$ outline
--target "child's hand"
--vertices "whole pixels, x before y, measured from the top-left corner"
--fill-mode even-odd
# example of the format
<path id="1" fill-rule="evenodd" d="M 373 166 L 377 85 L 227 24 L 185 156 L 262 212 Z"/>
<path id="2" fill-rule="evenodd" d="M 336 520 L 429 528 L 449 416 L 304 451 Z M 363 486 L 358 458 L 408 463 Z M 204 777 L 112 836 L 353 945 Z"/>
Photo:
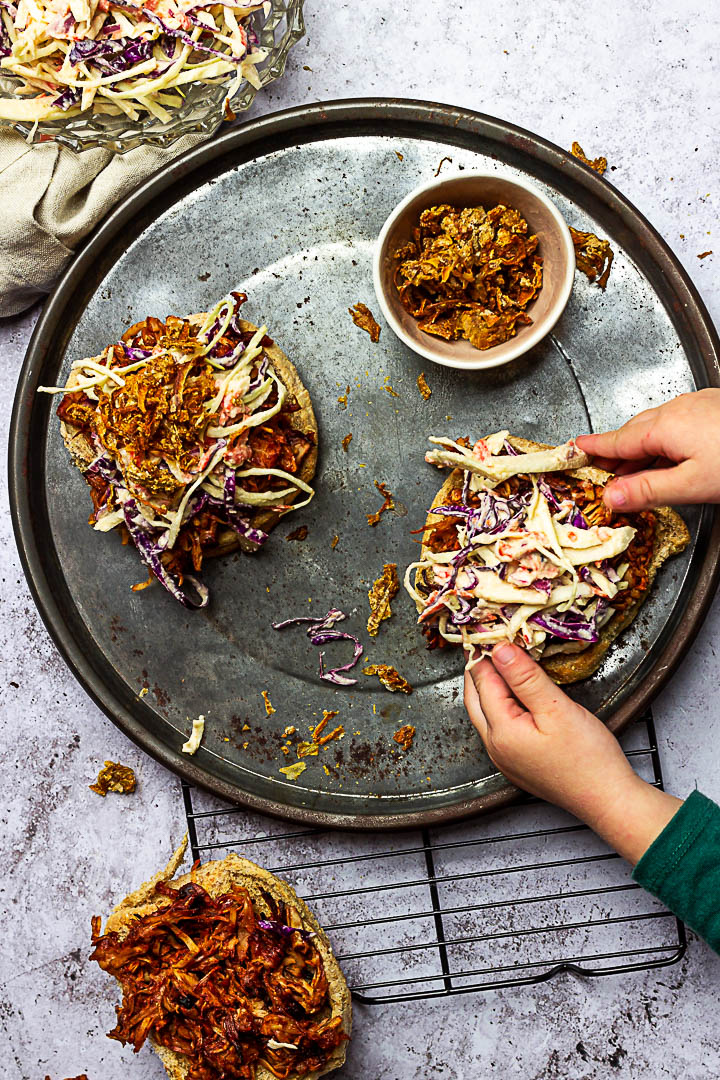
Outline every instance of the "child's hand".
<path id="1" fill-rule="evenodd" d="M 465 704 L 472 721 L 481 736 L 491 759 L 510 781 L 528 792 L 568 809 L 606 839 L 618 852 L 634 864 L 678 809 L 682 802 L 648 785 L 635 774 L 614 736 L 598 718 L 570 699 L 522 649 L 504 642 L 495 649 L 491 657 L 474 666 L 465 676 Z"/>
<path id="2" fill-rule="evenodd" d="M 714 465 L 720 458 L 720 389 L 705 389 L 698 392 L 685 394 L 658 407 L 640 413 L 617 430 L 603 434 L 582 436 L 577 439 L 578 446 L 593 457 L 598 466 L 617 473 L 619 477 L 606 488 L 604 500 L 609 507 L 621 511 L 636 511 L 661 505 L 720 501 L 720 474 Z"/>
<path id="3" fill-rule="evenodd" d="M 496 646 L 492 657 L 471 668 L 465 679 L 465 704 L 471 719 L 484 741 L 490 758 L 511 782 L 535 795 L 561 806 L 582 817 L 592 809 L 601 772 L 603 792 L 624 789 L 636 777 L 616 739 L 599 719 L 568 697 L 521 648 L 508 644 Z"/>

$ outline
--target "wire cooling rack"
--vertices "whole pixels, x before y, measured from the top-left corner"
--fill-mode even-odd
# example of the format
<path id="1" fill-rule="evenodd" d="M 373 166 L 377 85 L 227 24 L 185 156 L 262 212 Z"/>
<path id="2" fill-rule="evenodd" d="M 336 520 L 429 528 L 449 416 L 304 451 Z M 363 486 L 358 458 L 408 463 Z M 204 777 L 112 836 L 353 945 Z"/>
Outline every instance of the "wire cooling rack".
<path id="1" fill-rule="evenodd" d="M 683 924 L 631 880 L 628 866 L 584 826 L 550 805 L 530 799 L 495 814 L 455 825 L 403 832 L 364 834 L 296 827 L 225 803 L 182 782 L 192 857 L 203 860 L 233 849 L 284 877 L 309 904 L 328 933 L 355 998 L 369 1005 L 437 997 L 539 982 L 565 970 L 584 976 L 608 975 L 669 965 L 682 958 L 687 944 Z M 634 723 L 622 741 L 626 753 L 640 775 L 662 789 L 662 775 L 651 713 Z"/>

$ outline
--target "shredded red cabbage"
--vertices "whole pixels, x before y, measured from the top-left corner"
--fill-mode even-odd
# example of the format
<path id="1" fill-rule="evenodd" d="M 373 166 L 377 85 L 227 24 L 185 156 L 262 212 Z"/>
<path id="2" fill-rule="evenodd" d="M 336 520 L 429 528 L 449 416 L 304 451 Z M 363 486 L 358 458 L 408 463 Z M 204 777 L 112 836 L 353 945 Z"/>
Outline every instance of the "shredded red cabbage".
<path id="1" fill-rule="evenodd" d="M 152 350 L 136 346 L 129 346 L 123 343 L 122 346 L 127 358 L 133 361 L 145 359 L 146 357 L 150 355 Z"/>
<path id="2" fill-rule="evenodd" d="M 321 619 L 307 616 L 291 618 L 278 623 L 272 623 L 273 629 L 280 630 L 292 625 L 297 625 L 305 623 L 310 624 L 318 631 L 332 628 L 336 622 L 343 620 L 348 616 L 338 609 L 330 609 L 326 616 Z M 308 635 L 309 637 L 311 632 L 309 628 Z"/>
<path id="3" fill-rule="evenodd" d="M 258 388 L 264 381 L 266 376 L 268 365 L 268 361 L 266 357 L 263 357 L 255 377 L 251 381 L 248 388 L 248 393 Z"/>
<path id="4" fill-rule="evenodd" d="M 311 637 L 311 641 L 315 645 L 323 644 L 332 641 L 346 640 L 354 642 L 354 654 L 352 659 L 347 663 L 325 671 L 323 661 L 325 654 L 322 650 L 319 655 L 319 667 L 320 677 L 324 680 L 339 685 L 356 685 L 357 679 L 342 675 L 341 673 L 352 669 L 357 663 L 364 650 L 364 648 L 357 638 L 347 633 L 332 630 L 322 632 Z"/>
<path id="5" fill-rule="evenodd" d="M 149 20 L 159 26 L 163 34 L 181 41 L 195 50 L 215 55 L 234 63 L 241 63 L 245 56 L 237 57 L 229 52 L 223 52 L 205 45 L 198 41 L 194 41 L 191 36 L 181 29 L 174 29 L 165 24 L 160 17 L 143 5 L 136 5 L 126 0 L 114 0 L 115 6 L 141 12 Z M 211 28 L 206 26 L 207 32 L 212 33 Z"/>
<path id="6" fill-rule="evenodd" d="M 508 499 L 501 499 L 486 493 L 480 508 L 475 511 L 468 519 L 466 532 L 468 541 L 479 535 L 492 536 L 520 526 L 525 518 L 527 511 L 527 501 L 518 495 Z"/>
<path id="7" fill-rule="evenodd" d="M 291 936 L 294 933 L 298 933 L 303 939 L 308 940 L 315 936 L 314 932 L 302 928 L 292 927 L 275 920 L 269 919 L 260 919 L 257 923 L 258 927 L 264 930 L 269 930 L 287 937 Z"/>
<path id="8" fill-rule="evenodd" d="M 447 504 L 449 505 L 433 507 L 431 513 L 443 516 L 468 516 L 474 513 L 474 509 L 466 505 L 458 504 Z"/>
<path id="9" fill-rule="evenodd" d="M 161 557 L 166 548 L 168 531 L 150 525 L 140 511 L 137 502 L 129 493 L 122 483 L 122 476 L 117 467 L 108 456 L 103 454 L 98 456 L 88 467 L 87 472 L 103 477 L 114 491 L 121 506 L 127 528 L 141 558 L 152 571 L 166 590 L 185 607 L 192 608 L 206 607 L 210 595 L 207 587 L 192 575 L 184 574 L 182 579 L 188 582 L 196 592 L 199 600 L 190 597 L 179 583 L 179 579 L 166 568 Z M 234 506 L 203 492 L 191 502 L 190 516 L 197 513 L 206 506 L 210 506 L 221 522 L 232 528 L 240 535 L 261 546 L 267 539 L 267 533 L 253 528 Z"/>
<path id="10" fill-rule="evenodd" d="M 358 638 L 350 634 L 334 630 L 334 625 L 348 616 L 338 609 L 331 609 L 323 618 L 305 616 L 288 619 L 278 623 L 271 623 L 273 629 L 280 630 L 292 625 L 309 624 L 306 633 L 313 645 L 321 645 L 333 641 L 348 640 L 354 642 L 354 656 L 348 663 L 325 671 L 323 663 L 324 652 L 320 652 L 319 661 L 320 678 L 336 685 L 347 686 L 357 684 L 357 679 L 347 677 L 340 673 L 352 669 L 357 663 L 364 650 Z"/>
<path id="11" fill-rule="evenodd" d="M 73 44 L 68 57 L 70 63 L 74 65 L 105 53 L 111 53 L 115 50 L 112 43 L 89 39 L 78 39 Z"/>
<path id="12" fill-rule="evenodd" d="M 551 580 L 547 579 L 536 579 L 532 584 L 533 587 L 544 593 L 549 597 L 551 594 L 553 586 Z"/>
<path id="13" fill-rule="evenodd" d="M 199 599 L 194 601 L 180 586 L 178 578 L 167 569 L 161 559 L 161 549 L 153 532 L 140 512 L 135 499 L 129 498 L 123 503 L 122 508 L 126 526 L 141 558 L 168 592 L 186 608 L 201 608 L 207 605 L 209 598 L 209 592 L 206 586 L 191 575 L 184 575 L 184 580 L 190 583 L 196 591 Z"/>
<path id="14" fill-rule="evenodd" d="M 254 527 L 250 523 L 240 512 L 239 508 L 215 497 L 204 491 L 192 505 L 191 516 L 199 512 L 207 506 L 211 508 L 218 518 L 225 524 L 231 528 L 239 535 L 260 546 L 268 540 L 268 533 Z"/>
<path id="15" fill-rule="evenodd" d="M 103 40 L 79 39 L 74 42 L 69 54 L 70 64 L 88 63 L 104 74 L 118 74 L 144 61 L 151 59 L 153 54 L 153 44 L 145 39 L 124 38 L 117 40 Z"/>
<path id="16" fill-rule="evenodd" d="M 458 550 L 452 559 L 452 564 L 456 571 L 469 555 L 473 550 L 472 544 Z"/>
<path id="17" fill-rule="evenodd" d="M 464 597 L 458 596 L 457 599 L 459 606 L 459 610 L 452 612 L 450 622 L 456 625 L 464 625 L 471 621 L 475 617 L 474 613 L 475 605 Z"/>
<path id="18" fill-rule="evenodd" d="M 596 612 L 589 621 L 584 614 L 571 609 L 560 616 L 555 612 L 543 612 L 531 616 L 528 620 L 546 631 L 556 638 L 569 641 L 586 641 L 591 643 L 599 641 L 599 636 L 596 625 Z"/>
<path id="19" fill-rule="evenodd" d="M 539 489 L 547 501 L 551 508 L 555 512 L 560 509 L 560 503 L 552 489 L 543 477 L 539 477 L 537 483 Z"/>
<path id="20" fill-rule="evenodd" d="M 158 39 L 160 47 L 167 57 L 171 59 L 174 57 L 176 49 L 176 44 L 174 39 L 163 33 L 162 33 Z"/>
<path id="21" fill-rule="evenodd" d="M 57 107 L 66 110 L 77 104 L 80 101 L 81 95 L 80 91 L 72 87 L 69 87 L 53 100 L 52 104 Z"/>
<path id="22" fill-rule="evenodd" d="M 0 18 L 0 57 L 4 57 L 10 55 L 12 50 L 12 44 L 6 29 L 4 23 Z"/>

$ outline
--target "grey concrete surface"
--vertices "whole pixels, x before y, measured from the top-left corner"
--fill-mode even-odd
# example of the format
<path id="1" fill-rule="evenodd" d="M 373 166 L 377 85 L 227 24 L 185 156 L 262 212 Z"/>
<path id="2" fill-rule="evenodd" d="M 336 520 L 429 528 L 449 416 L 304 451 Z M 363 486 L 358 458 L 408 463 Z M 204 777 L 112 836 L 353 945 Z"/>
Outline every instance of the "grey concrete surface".
<path id="1" fill-rule="evenodd" d="M 592 157 L 603 152 L 610 162 L 609 179 L 645 213 L 679 256 L 716 320 L 720 314 L 720 251 L 699 261 L 698 254 L 718 245 L 719 9 L 696 0 L 590 4 L 553 0 L 541 5 L 497 4 L 479 0 L 437 5 L 426 0 L 372 0 L 365 4 L 307 0 L 308 37 L 293 52 L 284 81 L 257 102 L 253 114 L 326 98 L 380 94 L 442 100 L 504 117 L 566 147 L 577 138 Z M 0 515 L 0 761 L 3 942 L 0 957 L 0 1072 L 10 1080 L 61 1080 L 85 1072 L 90 1080 L 159 1079 L 164 1070 L 148 1050 L 134 1056 L 103 1036 L 113 1023 L 114 990 L 87 962 L 90 919 L 160 866 L 184 830 L 179 783 L 125 739 L 78 687 L 47 637 L 24 581 L 12 540 L 3 467 Z M 706 1079 L 720 1074 L 717 1031 L 719 959 L 694 938 L 682 963 L 663 970 L 586 981 L 566 974 L 538 987 L 492 992 L 432 1003 L 355 1008 L 355 1034 L 343 1076 L 351 1080 L 506 1077 L 528 1080 L 598 1080 L 605 1077 Z M 717 602 L 690 654 L 654 708 L 667 787 L 682 796 L 695 786 L 720 798 L 720 728 L 716 649 L 720 612 Z M 0 324 L 0 391 L 6 428 L 18 369 L 37 312 Z M 99 799 L 86 788 L 106 757 L 129 763 L 139 776 L 135 797 Z"/>

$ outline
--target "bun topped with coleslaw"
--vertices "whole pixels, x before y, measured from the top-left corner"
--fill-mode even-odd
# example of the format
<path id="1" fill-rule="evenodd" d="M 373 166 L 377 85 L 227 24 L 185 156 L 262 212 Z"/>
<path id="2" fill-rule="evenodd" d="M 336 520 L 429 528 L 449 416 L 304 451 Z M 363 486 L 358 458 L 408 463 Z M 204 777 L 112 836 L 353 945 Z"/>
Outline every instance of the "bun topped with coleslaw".
<path id="1" fill-rule="evenodd" d="M 91 109 L 98 114 L 123 115 L 135 121 L 149 114 L 164 123 L 171 119 L 173 110 L 183 103 L 183 87 L 190 83 L 228 80 L 228 101 L 244 79 L 259 90 L 261 83 L 255 66 L 266 58 L 251 24 L 252 13 L 266 9 L 266 3 L 241 4 L 206 0 L 148 0 L 144 3 L 123 0 L 0 0 L 0 73 L 17 79 L 16 98 L 0 98 L 0 119 L 32 122 L 76 115 Z"/>
<path id="2" fill-rule="evenodd" d="M 282 514 L 313 499 L 312 479 L 317 461 L 317 424 L 309 395 L 290 361 L 262 328 L 237 317 L 246 295 L 232 292 L 207 313 L 161 320 L 148 316 L 98 356 L 74 362 L 65 387 L 39 387 L 40 392 L 64 394 L 58 411 L 63 439 L 90 487 L 94 509 L 89 522 L 99 533 L 117 529 L 132 541 L 151 573 L 148 581 L 132 588 L 143 588 L 155 578 L 185 607 L 204 607 L 208 601 L 208 589 L 196 576 L 205 558 L 238 549 L 257 551 Z"/>
<path id="3" fill-rule="evenodd" d="M 421 559 L 408 567 L 404 584 L 415 601 L 430 647 L 461 645 L 473 653 L 472 664 L 489 653 L 497 642 L 508 640 L 526 648 L 559 684 L 573 682 L 589 676 L 599 665 L 612 640 L 634 619 L 662 562 L 688 544 L 690 535 L 679 514 L 667 507 L 630 515 L 611 514 L 601 499 L 611 474 L 594 467 L 573 442 L 555 448 L 512 436 L 502 430 L 471 445 L 468 440 L 430 438 L 435 447 L 425 455 L 428 463 L 453 470 L 434 500 L 426 522 Z"/>

